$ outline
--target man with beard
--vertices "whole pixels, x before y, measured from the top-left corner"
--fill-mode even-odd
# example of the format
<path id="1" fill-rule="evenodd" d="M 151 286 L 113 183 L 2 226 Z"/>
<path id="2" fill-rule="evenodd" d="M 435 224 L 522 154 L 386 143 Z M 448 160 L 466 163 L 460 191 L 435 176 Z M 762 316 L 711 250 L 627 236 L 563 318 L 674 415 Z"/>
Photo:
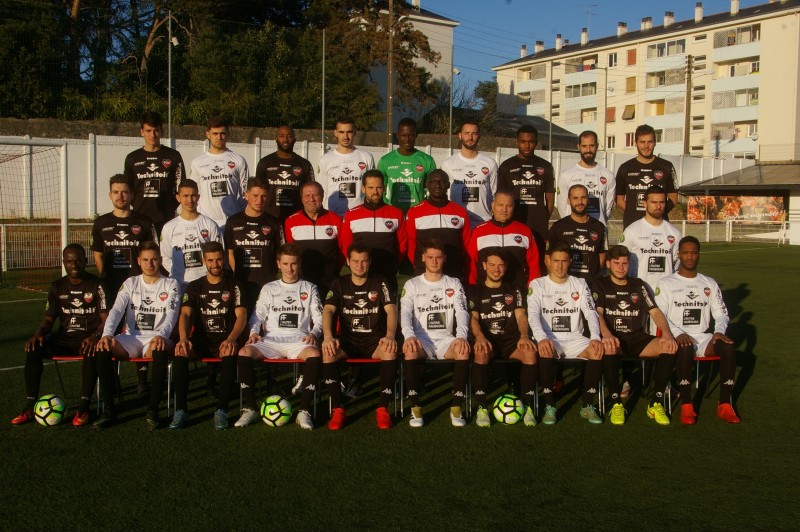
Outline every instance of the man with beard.
<path id="1" fill-rule="evenodd" d="M 564 242 L 569 246 L 572 256 L 569 274 L 573 276 L 583 278 L 588 283 L 595 278 L 605 263 L 606 248 L 605 227 L 600 221 L 591 217 L 588 213 L 589 196 L 587 187 L 581 184 L 575 184 L 570 187 L 568 192 L 571 214 L 555 222 L 548 233 L 548 245 L 552 246 L 558 242 Z"/>
<path id="2" fill-rule="evenodd" d="M 382 157 L 378 163 L 378 169 L 384 174 L 386 181 L 386 189 L 384 193 L 384 201 L 389 204 L 401 209 L 405 215 L 409 208 L 420 203 L 424 197 L 426 176 L 436 168 L 436 164 L 431 156 L 415 148 L 416 135 L 416 122 L 407 116 L 399 121 L 397 131 L 398 148 Z"/>
<path id="3" fill-rule="evenodd" d="M 362 177 L 365 172 L 375 168 L 374 158 L 371 153 L 357 148 L 354 143 L 356 129 L 353 119 L 349 117 L 342 117 L 337 120 L 334 131 L 334 135 L 337 140 L 337 147 L 333 150 L 326 153 L 319 159 L 319 181 L 325 190 L 324 206 L 342 218 L 349 209 L 358 206 L 362 198 Z"/>
<path id="4" fill-rule="evenodd" d="M 258 162 L 255 175 L 268 185 L 265 211 L 283 224 L 287 218 L 301 207 L 300 188 L 306 182 L 314 179 L 313 167 L 310 162 L 293 151 L 296 140 L 294 129 L 286 124 L 277 128 L 276 137 L 277 151 L 264 157 Z"/>
<path id="5" fill-rule="evenodd" d="M 568 192 L 573 185 L 580 184 L 585 186 L 588 192 L 588 202 L 587 211 L 588 215 L 606 225 L 614 205 L 616 180 L 613 173 L 595 160 L 598 142 L 596 133 L 588 130 L 580 133 L 578 147 L 581 158 L 577 164 L 568 170 L 562 172 L 558 179 L 557 188 L 557 207 L 562 217 L 570 215 L 570 208 Z"/>

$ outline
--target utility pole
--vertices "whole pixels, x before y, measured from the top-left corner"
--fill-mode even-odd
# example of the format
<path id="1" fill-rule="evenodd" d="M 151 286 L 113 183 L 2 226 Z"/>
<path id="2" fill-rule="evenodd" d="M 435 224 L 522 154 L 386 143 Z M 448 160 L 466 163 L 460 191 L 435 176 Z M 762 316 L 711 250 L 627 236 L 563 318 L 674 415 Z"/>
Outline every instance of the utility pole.
<path id="1" fill-rule="evenodd" d="M 388 21 L 387 25 L 388 35 L 388 55 L 387 68 L 388 72 L 387 95 L 387 118 L 386 123 L 387 145 L 392 146 L 393 110 L 393 43 L 394 9 L 394 0 L 388 0 Z"/>
<path id="2" fill-rule="evenodd" d="M 688 156 L 690 152 L 690 135 L 691 127 L 690 123 L 691 117 L 692 85 L 693 63 L 693 55 L 687 55 L 686 78 L 685 112 L 684 131 L 684 146 L 683 153 Z"/>

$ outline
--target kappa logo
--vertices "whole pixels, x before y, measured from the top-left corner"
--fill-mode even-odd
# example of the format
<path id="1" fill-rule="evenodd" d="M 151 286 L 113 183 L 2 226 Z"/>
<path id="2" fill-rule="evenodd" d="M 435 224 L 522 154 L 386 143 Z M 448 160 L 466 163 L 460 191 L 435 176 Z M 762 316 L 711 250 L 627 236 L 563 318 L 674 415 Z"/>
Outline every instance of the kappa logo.
<path id="1" fill-rule="evenodd" d="M 77 298 L 74 298 L 71 302 L 72 306 L 73 306 L 77 308 L 82 306 L 82 304 L 83 304 L 81 300 Z"/>
<path id="2" fill-rule="evenodd" d="M 300 176 L 302 173 L 302 168 L 296 166 L 292 168 L 292 173 L 296 176 Z"/>
<path id="3" fill-rule="evenodd" d="M 220 301 L 215 298 L 208 303 L 208 304 L 211 308 L 216 309 L 221 303 Z"/>
<path id="4" fill-rule="evenodd" d="M 672 245 L 674 243 L 675 239 L 675 237 L 670 235 L 670 236 L 667 237 L 667 239 L 670 245 Z"/>
<path id="5" fill-rule="evenodd" d="M 515 243 L 520 244 L 521 244 L 523 239 L 522 238 L 520 235 L 515 235 L 514 238 Z"/>
<path id="6" fill-rule="evenodd" d="M 705 287 L 704 289 L 704 293 L 706 297 L 709 297 L 711 293 L 711 289 L 709 287 Z"/>
<path id="7" fill-rule="evenodd" d="M 308 293 L 306 292 L 301 292 L 300 294 L 300 298 L 302 301 L 306 301 L 308 297 Z"/>
<path id="8" fill-rule="evenodd" d="M 443 300 L 438 294 L 434 294 L 431 298 L 430 302 L 431 301 L 433 303 L 438 303 Z"/>
<path id="9" fill-rule="evenodd" d="M 420 173 L 423 172 L 424 168 L 423 165 L 419 164 L 418 163 L 415 167 L 416 172 Z"/>
<path id="10" fill-rule="evenodd" d="M 259 236 L 258 233 L 253 230 L 252 230 L 245 234 L 250 240 L 255 239 Z"/>
<path id="11" fill-rule="evenodd" d="M 597 232 L 593 231 L 591 232 L 590 233 L 590 237 L 592 241 L 597 241 L 599 237 L 599 235 Z"/>
<path id="12" fill-rule="evenodd" d="M 146 167 L 148 170 L 152 172 L 158 169 L 158 165 L 154 163 L 151 163 L 150 165 Z"/>
<path id="13" fill-rule="evenodd" d="M 378 292 L 376 291 L 370 291 L 368 294 L 368 299 L 369 297 L 370 301 L 374 302 L 377 300 L 378 296 Z"/>
<path id="14" fill-rule="evenodd" d="M 363 309 L 368 303 L 365 299 L 361 298 L 360 299 L 354 302 L 354 305 L 358 307 L 359 309 Z"/>
<path id="15" fill-rule="evenodd" d="M 446 288 L 445 292 L 448 298 L 453 297 L 454 293 L 455 293 L 454 289 L 450 288 Z"/>
<path id="16" fill-rule="evenodd" d="M 545 174 L 545 169 L 542 167 L 538 167 L 536 168 L 536 172 L 539 176 L 543 176 L 544 172 Z"/>
<path id="17" fill-rule="evenodd" d="M 483 174 L 484 175 L 488 175 L 489 173 L 489 168 L 487 167 L 483 167 L 482 166 L 481 171 Z"/>
<path id="18" fill-rule="evenodd" d="M 125 240 L 127 237 L 128 235 L 129 234 L 121 230 L 119 232 L 115 233 L 115 236 L 119 238 L 121 240 Z"/>
<path id="19" fill-rule="evenodd" d="M 384 222 L 387 229 L 392 230 L 394 227 L 394 221 L 390 220 L 387 220 Z"/>
<path id="20" fill-rule="evenodd" d="M 631 294 L 631 301 L 635 304 L 637 304 L 639 300 L 639 295 L 637 294 Z"/>
<path id="21" fill-rule="evenodd" d="M 358 165 L 359 169 L 363 171 L 366 169 L 366 163 L 364 162 L 359 162 Z"/>
<path id="22" fill-rule="evenodd" d="M 332 237 L 334 234 L 334 229 L 331 227 L 327 227 L 325 231 L 325 232 L 328 237 Z"/>
<path id="23" fill-rule="evenodd" d="M 625 310 L 631 306 L 625 301 L 623 300 L 621 301 L 620 301 L 618 305 L 620 309 Z"/>
<path id="24" fill-rule="evenodd" d="M 206 229 L 201 229 L 200 234 L 203 239 L 207 239 L 209 235 L 209 231 Z"/>
<path id="25" fill-rule="evenodd" d="M 291 295 L 288 295 L 283 301 L 288 304 L 291 305 L 297 302 L 296 298 L 295 300 Z"/>
<path id="26" fill-rule="evenodd" d="M 227 164 L 228 167 L 232 170 L 234 169 L 236 165 L 233 161 L 229 161 Z"/>
<path id="27" fill-rule="evenodd" d="M 559 299 L 555 301 L 555 304 L 560 307 L 562 307 L 568 304 L 562 297 L 559 297 Z"/>
<path id="28" fill-rule="evenodd" d="M 94 295 L 90 292 L 86 292 L 83 294 L 83 298 L 86 303 L 89 304 L 93 301 L 94 297 Z"/>
<path id="29" fill-rule="evenodd" d="M 223 291 L 221 295 L 221 298 L 223 302 L 225 302 L 229 301 L 230 297 L 230 292 L 228 291 Z"/>
<path id="30" fill-rule="evenodd" d="M 262 234 L 266 236 L 270 234 L 271 232 L 271 227 L 264 225 L 265 226 L 261 226 L 261 230 Z"/>
<path id="31" fill-rule="evenodd" d="M 505 294 L 504 297 L 505 304 L 508 305 L 512 303 L 513 301 L 513 296 L 510 294 Z"/>
<path id="32" fill-rule="evenodd" d="M 452 217 L 450 220 L 451 224 L 455 227 L 459 226 L 460 218 L 456 217 Z"/>
<path id="33" fill-rule="evenodd" d="M 167 292 L 162 292 L 159 294 L 159 298 L 162 302 L 165 301 L 168 297 L 168 296 Z"/>
<path id="34" fill-rule="evenodd" d="M 169 159 L 163 159 L 162 162 L 162 166 L 167 169 L 171 167 L 172 163 L 173 162 Z"/>
<path id="35" fill-rule="evenodd" d="M 574 301 L 578 301 L 580 297 L 580 296 L 579 292 L 575 291 L 571 293 L 571 296 Z"/>
<path id="36" fill-rule="evenodd" d="M 217 164 L 212 168 L 212 172 L 217 173 L 221 172 L 222 171 L 222 167 Z"/>
<path id="37" fill-rule="evenodd" d="M 661 180 L 664 176 L 664 175 L 663 171 L 658 170 L 654 172 L 654 176 L 657 180 Z"/>
<path id="38" fill-rule="evenodd" d="M 607 184 L 607 178 L 605 176 L 601 176 L 600 179 L 600 183 L 604 185 Z"/>

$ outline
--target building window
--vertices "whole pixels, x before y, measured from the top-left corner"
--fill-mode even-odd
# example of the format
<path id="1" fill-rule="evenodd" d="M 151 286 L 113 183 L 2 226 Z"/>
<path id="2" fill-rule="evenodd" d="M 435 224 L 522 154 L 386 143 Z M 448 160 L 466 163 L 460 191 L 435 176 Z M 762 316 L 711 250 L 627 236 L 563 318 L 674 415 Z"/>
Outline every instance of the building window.
<path id="1" fill-rule="evenodd" d="M 585 109 L 581 110 L 581 123 L 593 123 L 597 121 L 597 108 L 591 108 L 589 109 Z"/>
<path id="2" fill-rule="evenodd" d="M 647 74 L 646 83 L 646 87 L 649 88 L 664 86 L 666 85 L 666 73 L 667 72 L 663 71 Z"/>
<path id="3" fill-rule="evenodd" d="M 714 48 L 744 44 L 760 41 L 760 23 L 755 25 L 745 26 L 733 29 L 720 31 L 714 34 Z"/>
<path id="4" fill-rule="evenodd" d="M 735 91 L 735 106 L 738 107 L 751 106 L 758 105 L 758 92 L 759 92 L 757 88 L 752 88 L 748 89 L 743 89 Z"/>
<path id="5" fill-rule="evenodd" d="M 754 61 L 750 63 L 750 73 L 758 73 L 760 70 L 760 61 Z"/>
<path id="6" fill-rule="evenodd" d="M 584 96 L 590 96 L 596 94 L 596 82 L 590 82 L 592 83 L 587 83 L 575 85 L 571 85 L 566 87 L 565 98 L 574 98 Z"/>
<path id="7" fill-rule="evenodd" d="M 615 149 L 615 136 L 611 135 L 613 136 L 607 136 L 606 139 L 606 149 L 608 150 Z"/>
<path id="8" fill-rule="evenodd" d="M 518 105 L 529 105 L 531 102 L 531 93 L 529 92 L 518 93 Z"/>
<path id="9" fill-rule="evenodd" d="M 627 66 L 636 65 L 636 49 L 631 49 L 627 51 Z"/>
<path id="10" fill-rule="evenodd" d="M 626 133 L 626 135 L 625 146 L 629 148 L 635 146 L 635 133 Z"/>
<path id="11" fill-rule="evenodd" d="M 615 122 L 615 114 L 616 108 L 614 107 L 610 107 L 606 109 L 606 122 Z"/>
<path id="12" fill-rule="evenodd" d="M 655 139 L 656 143 L 662 143 L 663 139 L 663 129 L 655 129 Z"/>
<path id="13" fill-rule="evenodd" d="M 616 67 L 618 63 L 617 54 L 618 53 L 611 53 L 609 54 L 608 55 L 608 61 L 607 66 L 610 68 Z"/>
<path id="14" fill-rule="evenodd" d="M 626 78 L 626 94 L 635 93 L 636 91 L 636 85 L 637 77 L 633 76 L 631 77 Z"/>
<path id="15" fill-rule="evenodd" d="M 680 40 L 667 41 L 667 42 L 649 45 L 647 49 L 647 58 L 651 59 L 669 56 L 678 55 L 685 53 L 685 39 L 678 39 Z"/>
<path id="16" fill-rule="evenodd" d="M 665 100 L 659 100 L 655 101 L 648 102 L 648 116 L 661 116 L 665 114 Z"/>
<path id="17" fill-rule="evenodd" d="M 633 120 L 635 117 L 635 112 L 636 108 L 635 104 L 628 104 L 630 105 L 626 105 L 623 114 L 622 119 L 625 120 Z"/>

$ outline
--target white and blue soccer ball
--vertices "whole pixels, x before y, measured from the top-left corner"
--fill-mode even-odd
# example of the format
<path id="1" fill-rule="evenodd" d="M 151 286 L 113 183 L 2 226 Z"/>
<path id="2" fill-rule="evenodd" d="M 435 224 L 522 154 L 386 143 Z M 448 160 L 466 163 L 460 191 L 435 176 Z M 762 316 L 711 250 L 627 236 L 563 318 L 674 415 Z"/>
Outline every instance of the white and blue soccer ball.
<path id="1" fill-rule="evenodd" d="M 519 398 L 511 394 L 503 394 L 496 399 L 493 405 L 492 411 L 495 418 L 498 422 L 505 424 L 515 424 L 521 420 L 524 414 L 524 404 Z"/>
<path id="2" fill-rule="evenodd" d="M 59 424 L 63 419 L 65 415 L 67 407 L 65 400 L 60 396 L 52 394 L 48 394 L 41 397 L 36 403 L 34 407 L 34 417 L 39 424 L 45 426 L 53 426 Z"/>
<path id="3" fill-rule="evenodd" d="M 266 398 L 262 404 L 260 412 L 263 422 L 269 426 L 274 427 L 279 427 L 284 425 L 289 422 L 292 416 L 292 410 L 291 403 L 285 398 L 279 395 L 273 395 Z"/>

